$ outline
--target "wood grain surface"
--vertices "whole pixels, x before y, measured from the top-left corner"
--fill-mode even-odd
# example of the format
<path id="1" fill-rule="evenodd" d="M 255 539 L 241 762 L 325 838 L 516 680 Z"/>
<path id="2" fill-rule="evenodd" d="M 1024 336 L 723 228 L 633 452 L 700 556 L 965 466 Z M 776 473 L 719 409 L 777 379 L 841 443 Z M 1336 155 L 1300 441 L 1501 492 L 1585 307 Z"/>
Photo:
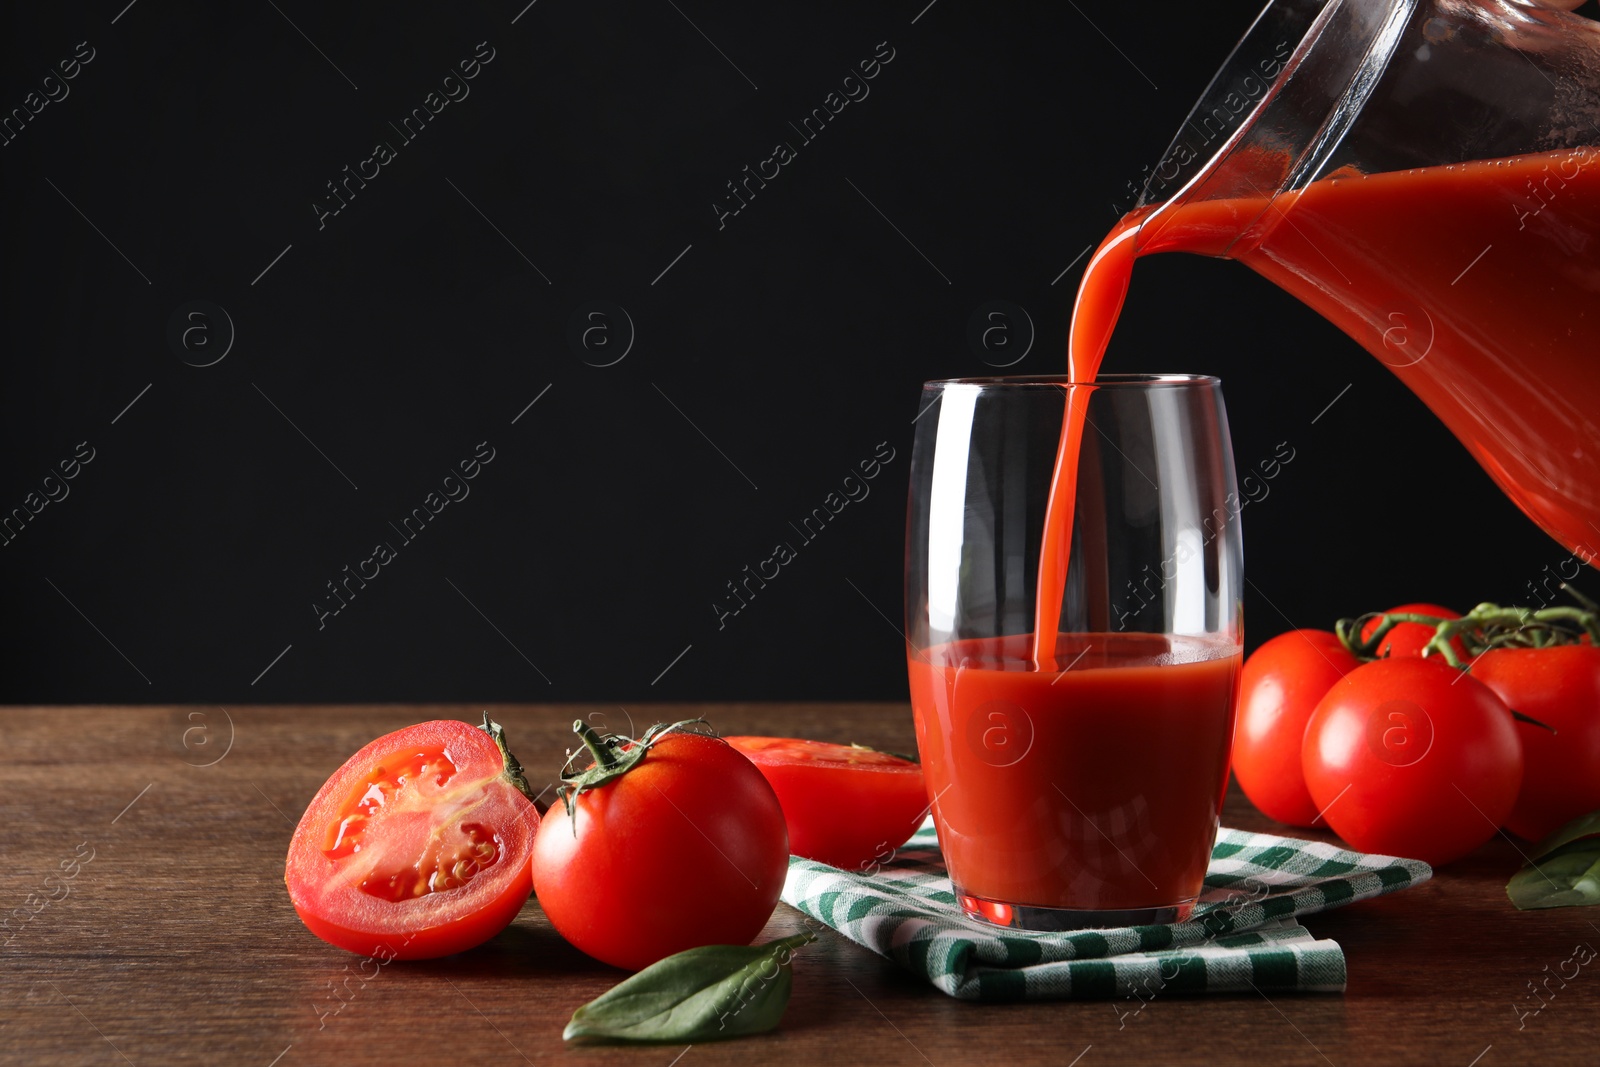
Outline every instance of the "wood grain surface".
<path id="1" fill-rule="evenodd" d="M 1504 898 L 1503 883 L 1520 863 L 1515 844 L 1502 836 L 1419 888 L 1304 920 L 1309 929 L 1344 945 L 1350 974 L 1346 994 L 1209 996 L 984 1006 L 956 1002 L 839 935 L 827 936 L 798 957 L 792 1001 L 780 1030 L 764 1037 L 690 1047 L 564 1048 L 559 1033 L 572 1010 L 624 977 L 563 943 L 531 900 L 513 926 L 487 945 L 454 958 L 355 971 L 356 959 L 310 936 L 291 909 L 281 878 L 292 825 L 321 783 L 350 753 L 380 734 L 433 717 L 477 718 L 480 705 L 445 706 L 0 709 L 0 908 L 32 914 L 1 934 L 0 1064 L 71 1065 L 540 1064 L 559 1062 L 694 1067 L 722 1063 L 970 1065 L 1159 1063 L 1356 1065 L 1394 1063 L 1472 1065 L 1595 1063 L 1599 1057 L 1600 960 L 1563 983 L 1555 972 L 1579 944 L 1600 947 L 1600 908 L 1517 913 Z M 492 706 L 537 787 L 555 774 L 576 717 L 603 716 L 612 728 L 704 714 L 722 732 L 814 736 L 906 750 L 913 744 L 908 708 L 890 704 L 753 704 L 701 706 Z M 1274 828 L 1235 793 L 1223 821 L 1248 830 Z M 764 937 L 799 932 L 798 914 L 781 904 Z"/>

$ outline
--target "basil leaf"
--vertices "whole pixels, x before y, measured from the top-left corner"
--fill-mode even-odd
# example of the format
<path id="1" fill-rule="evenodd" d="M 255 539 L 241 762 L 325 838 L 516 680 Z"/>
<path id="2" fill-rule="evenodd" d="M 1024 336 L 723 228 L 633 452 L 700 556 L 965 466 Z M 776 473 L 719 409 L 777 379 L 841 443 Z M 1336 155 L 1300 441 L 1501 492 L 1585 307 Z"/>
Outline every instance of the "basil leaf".
<path id="1" fill-rule="evenodd" d="M 1535 861 L 1552 854 L 1569 843 L 1588 837 L 1600 835 L 1600 810 L 1573 820 L 1563 826 L 1537 844 L 1531 854 Z"/>
<path id="2" fill-rule="evenodd" d="M 1513 904 L 1520 910 L 1592 905 L 1600 904 L 1600 838 L 1588 837 L 1573 841 L 1536 860 L 1513 876 L 1507 886 L 1507 893 Z"/>
<path id="3" fill-rule="evenodd" d="M 677 953 L 647 967 L 576 1011 L 563 1032 L 563 1039 L 603 1043 L 692 1043 L 765 1032 L 777 1026 L 787 1005 L 792 985 L 791 959 L 795 950 L 815 937 L 809 932 L 759 946 L 708 946 Z"/>

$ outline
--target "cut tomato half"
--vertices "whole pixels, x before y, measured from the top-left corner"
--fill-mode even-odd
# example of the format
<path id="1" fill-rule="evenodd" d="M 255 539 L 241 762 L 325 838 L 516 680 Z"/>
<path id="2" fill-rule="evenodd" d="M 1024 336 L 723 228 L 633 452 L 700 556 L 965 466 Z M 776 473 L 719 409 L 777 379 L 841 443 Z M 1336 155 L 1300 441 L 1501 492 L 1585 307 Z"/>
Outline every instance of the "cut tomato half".
<path id="1" fill-rule="evenodd" d="M 499 727 L 485 719 L 485 729 L 454 720 L 429 721 L 380 737 L 357 752 L 325 783 L 308 806 L 292 836 L 284 878 L 295 909 L 306 926 L 322 940 L 355 953 L 387 959 L 423 959 L 458 953 L 487 941 L 511 923 L 531 893 L 531 852 L 540 817 L 527 795 L 519 766 L 503 747 Z"/>
<path id="2" fill-rule="evenodd" d="M 912 836 L 929 808 L 921 766 L 908 759 L 864 747 L 793 738 L 737 736 L 724 739 L 757 765 L 777 795 L 784 812 L 792 853 L 849 870 L 867 871 L 886 860 Z"/>

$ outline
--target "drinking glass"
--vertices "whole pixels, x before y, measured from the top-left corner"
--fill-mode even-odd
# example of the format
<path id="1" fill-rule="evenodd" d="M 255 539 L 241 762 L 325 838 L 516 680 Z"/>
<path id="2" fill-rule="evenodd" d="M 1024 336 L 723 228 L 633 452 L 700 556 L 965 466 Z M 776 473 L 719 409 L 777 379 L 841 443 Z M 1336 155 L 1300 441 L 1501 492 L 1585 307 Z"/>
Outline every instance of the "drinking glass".
<path id="1" fill-rule="evenodd" d="M 906 579 L 908 669 L 917 738 L 939 840 L 958 901 L 969 916 L 1028 929 L 1063 929 L 1177 921 L 1191 913 L 1207 868 L 1226 784 L 1242 644 L 1240 503 L 1220 382 L 1211 376 L 1106 375 L 1089 384 L 1048 377 L 1001 377 L 928 382 L 924 387 L 912 456 Z M 1076 488 L 1069 536 L 1064 579 L 1038 580 L 1057 458 L 1075 451 L 1078 463 L 1061 467 L 1056 499 Z M 1051 642 L 1034 639 L 1037 619 L 1054 617 Z"/>

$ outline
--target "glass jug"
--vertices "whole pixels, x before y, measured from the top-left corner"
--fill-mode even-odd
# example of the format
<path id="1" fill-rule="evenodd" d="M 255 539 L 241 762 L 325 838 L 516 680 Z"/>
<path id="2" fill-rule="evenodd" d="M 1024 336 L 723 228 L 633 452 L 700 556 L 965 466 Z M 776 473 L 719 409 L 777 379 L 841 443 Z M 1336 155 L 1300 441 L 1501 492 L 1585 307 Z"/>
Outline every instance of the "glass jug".
<path id="1" fill-rule="evenodd" d="M 1321 313 L 1382 361 L 1443 420 L 1514 503 L 1586 564 L 1600 555 L 1600 25 L 1583 17 L 1491 0 L 1276 0 L 1268 5 L 1212 82 L 1160 162 L 1148 171 L 1139 205 L 1123 225 L 1136 225 L 1135 255 L 1181 250 L 1238 259 Z"/>

